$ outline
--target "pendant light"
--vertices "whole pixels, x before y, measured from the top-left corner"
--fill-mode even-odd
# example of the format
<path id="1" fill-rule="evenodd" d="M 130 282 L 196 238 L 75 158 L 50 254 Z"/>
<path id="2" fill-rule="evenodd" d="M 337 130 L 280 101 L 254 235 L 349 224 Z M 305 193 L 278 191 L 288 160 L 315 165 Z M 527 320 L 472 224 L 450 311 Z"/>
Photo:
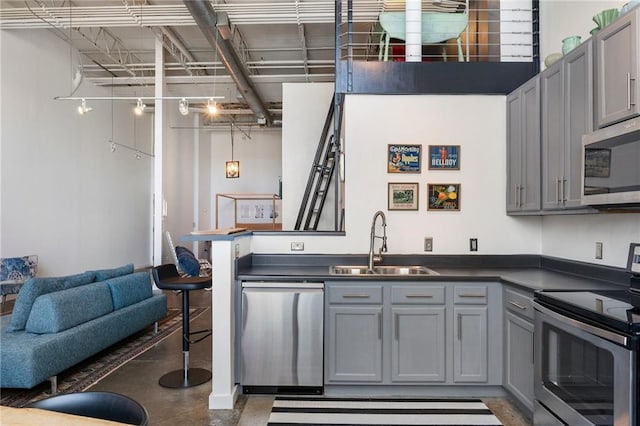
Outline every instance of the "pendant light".
<path id="1" fill-rule="evenodd" d="M 234 161 L 234 134 L 233 123 L 230 126 L 231 151 L 231 161 L 225 162 L 225 168 L 226 178 L 239 178 L 240 170 L 240 166 L 239 161 Z"/>

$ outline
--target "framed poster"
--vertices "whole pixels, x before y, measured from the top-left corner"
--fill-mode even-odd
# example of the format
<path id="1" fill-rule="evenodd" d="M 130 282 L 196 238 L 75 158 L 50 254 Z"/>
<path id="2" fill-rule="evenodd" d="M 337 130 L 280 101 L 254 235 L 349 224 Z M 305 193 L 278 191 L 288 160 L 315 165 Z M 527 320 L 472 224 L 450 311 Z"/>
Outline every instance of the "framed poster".
<path id="1" fill-rule="evenodd" d="M 388 210 L 418 210 L 418 203 L 419 193 L 418 191 L 419 183 L 388 183 Z"/>
<path id="2" fill-rule="evenodd" d="M 444 183 L 440 184 L 427 184 L 427 210 L 460 211 L 460 193 L 461 185 L 458 183 Z"/>
<path id="3" fill-rule="evenodd" d="M 428 170 L 460 170 L 460 145 L 429 145 L 429 159 Z"/>
<path id="4" fill-rule="evenodd" d="M 585 151 L 585 177 L 609 177 L 610 173 L 611 150 L 605 148 L 601 149 L 587 148 Z"/>
<path id="5" fill-rule="evenodd" d="M 388 173 L 421 173 L 421 145 L 388 145 L 387 159 L 388 165 Z"/>

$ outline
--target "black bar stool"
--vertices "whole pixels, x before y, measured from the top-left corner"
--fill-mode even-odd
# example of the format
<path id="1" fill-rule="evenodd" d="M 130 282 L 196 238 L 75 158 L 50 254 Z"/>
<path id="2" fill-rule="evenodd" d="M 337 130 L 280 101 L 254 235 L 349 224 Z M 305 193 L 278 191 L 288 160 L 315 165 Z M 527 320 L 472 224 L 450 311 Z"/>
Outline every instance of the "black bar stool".
<path id="1" fill-rule="evenodd" d="M 153 268 L 152 273 L 156 286 L 161 289 L 166 290 L 176 290 L 182 292 L 182 323 L 183 369 L 172 371 L 162 376 L 158 381 L 161 386 L 172 388 L 186 388 L 199 385 L 211 380 L 212 375 L 211 371 L 200 368 L 189 368 L 189 348 L 190 344 L 199 342 L 211 335 L 211 330 L 203 330 L 190 332 L 189 325 L 189 292 L 193 290 L 200 290 L 211 287 L 212 283 L 211 277 L 184 277 L 180 276 L 174 264 L 164 264 Z M 195 340 L 191 340 L 190 335 L 201 334 L 206 332 L 207 334 Z"/>

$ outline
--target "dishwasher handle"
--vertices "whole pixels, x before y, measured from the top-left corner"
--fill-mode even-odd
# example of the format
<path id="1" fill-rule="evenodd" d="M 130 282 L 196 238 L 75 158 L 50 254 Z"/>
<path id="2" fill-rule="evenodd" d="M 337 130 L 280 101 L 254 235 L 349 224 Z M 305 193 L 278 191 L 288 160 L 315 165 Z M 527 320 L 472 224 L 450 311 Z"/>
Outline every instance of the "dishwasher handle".
<path id="1" fill-rule="evenodd" d="M 242 282 L 242 288 L 263 289 L 272 289 L 276 288 L 291 289 L 324 289 L 324 282 Z"/>

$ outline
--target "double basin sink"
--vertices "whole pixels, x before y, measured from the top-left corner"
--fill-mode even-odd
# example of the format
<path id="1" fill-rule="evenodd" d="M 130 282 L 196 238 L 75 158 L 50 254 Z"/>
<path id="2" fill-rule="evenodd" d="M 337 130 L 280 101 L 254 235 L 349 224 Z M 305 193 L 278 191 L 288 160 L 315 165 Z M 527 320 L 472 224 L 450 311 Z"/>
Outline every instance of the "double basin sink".
<path id="1" fill-rule="evenodd" d="M 369 270 L 367 266 L 338 265 L 336 266 L 330 266 L 330 275 L 344 275 L 357 276 L 366 275 L 370 276 L 374 275 L 381 276 L 396 276 L 419 275 L 440 275 L 435 271 L 423 266 L 382 265 L 375 265 L 372 270 Z"/>

